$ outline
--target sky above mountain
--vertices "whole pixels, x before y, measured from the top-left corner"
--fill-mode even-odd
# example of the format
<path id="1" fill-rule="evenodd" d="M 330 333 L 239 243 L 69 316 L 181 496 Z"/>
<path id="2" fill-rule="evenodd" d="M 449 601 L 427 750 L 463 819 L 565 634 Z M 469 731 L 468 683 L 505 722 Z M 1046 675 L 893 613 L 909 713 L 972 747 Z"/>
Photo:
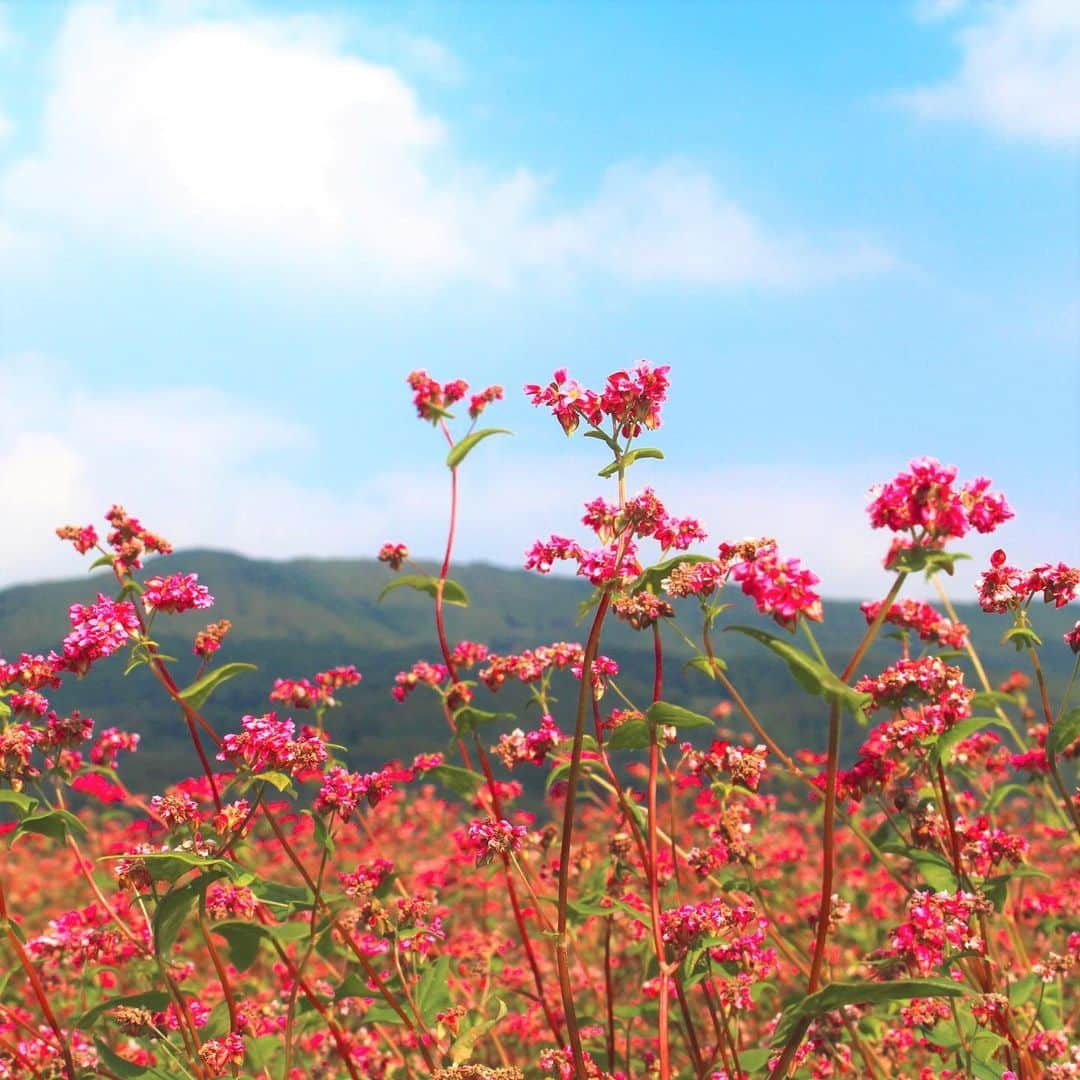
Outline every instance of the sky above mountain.
<path id="1" fill-rule="evenodd" d="M 55 524 L 96 520 L 116 500 L 175 542 L 267 556 L 371 554 L 388 538 L 431 556 L 442 544 L 448 481 L 438 434 L 415 419 L 404 378 L 413 368 L 508 388 L 489 418 L 517 437 L 478 448 L 464 469 L 460 557 L 515 565 L 537 535 L 580 535 L 580 502 L 605 492 L 597 443 L 565 440 L 552 418 L 531 410 L 520 388 L 564 366 L 588 385 L 643 356 L 671 366 L 672 392 L 657 439 L 668 459 L 636 468 L 677 514 L 700 513 L 714 541 L 770 533 L 822 577 L 826 595 L 876 596 L 886 538 L 865 526 L 866 489 L 924 453 L 958 464 L 963 479 L 985 473 L 1008 495 L 1018 518 L 992 540 L 969 545 L 980 561 L 999 542 L 1017 563 L 1080 559 L 1080 203 L 1080 6 L 1069 0 L 855 4 L 788 1 L 768 4 L 210 3 L 164 0 L 160 2 L 0 4 L 0 495 L 8 523 L 0 538 L 0 583 L 70 574 L 73 557 L 51 535 Z"/>

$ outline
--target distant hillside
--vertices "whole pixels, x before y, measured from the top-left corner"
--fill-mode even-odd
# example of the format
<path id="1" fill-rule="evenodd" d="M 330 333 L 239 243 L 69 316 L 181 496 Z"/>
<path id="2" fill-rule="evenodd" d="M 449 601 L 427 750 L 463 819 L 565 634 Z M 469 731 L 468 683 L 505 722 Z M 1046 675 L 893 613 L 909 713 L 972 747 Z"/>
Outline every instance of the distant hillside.
<path id="1" fill-rule="evenodd" d="M 371 560 L 255 560 L 221 552 L 190 551 L 154 561 L 154 572 L 195 571 L 217 599 L 213 611 L 159 619 L 154 632 L 165 652 L 179 658 L 177 672 L 186 680 L 195 670 L 190 639 L 211 618 L 229 617 L 235 626 L 219 658 L 255 662 L 260 670 L 223 685 L 206 712 L 221 731 L 234 729 L 240 715 L 268 711 L 267 695 L 275 677 L 302 677 L 332 665 L 354 663 L 365 677 L 360 686 L 341 695 L 347 704 L 330 716 L 335 740 L 348 746 L 353 766 L 371 766 L 445 746 L 448 731 L 431 697 L 419 692 L 403 707 L 389 696 L 395 673 L 420 658 L 438 660 L 430 598 L 407 589 L 396 590 L 380 605 L 377 594 L 393 578 L 388 568 Z M 499 653 L 560 640 L 581 640 L 586 630 L 576 622 L 578 605 L 588 592 L 580 581 L 474 564 L 455 569 L 453 576 L 470 593 L 471 607 L 446 609 L 451 640 L 480 640 Z M 196 769 L 185 729 L 145 668 L 124 679 L 120 657 L 101 663 L 83 682 L 71 681 L 52 697 L 57 708 L 77 707 L 104 726 L 114 725 L 143 733 L 143 748 L 125 770 L 130 782 L 141 789 L 153 789 Z M 796 690 L 784 665 L 741 635 L 717 633 L 717 649 L 729 663 L 734 681 L 785 745 L 823 747 L 822 704 Z M 55 648 L 68 629 L 67 606 L 113 590 L 111 575 L 101 571 L 75 580 L 15 587 L 0 591 L 0 657 Z M 622 664 L 621 687 L 636 701 L 648 702 L 652 662 L 650 641 L 611 618 L 601 649 Z M 705 712 L 722 697 L 701 673 L 684 669 L 687 648 L 669 634 L 664 696 Z M 826 602 L 826 620 L 815 632 L 830 662 L 841 668 L 866 624 L 855 602 Z M 997 644 L 1007 622 L 966 604 L 961 610 L 993 679 L 1023 665 L 1023 658 Z M 1060 643 L 1062 634 L 1076 620 L 1075 607 L 1057 611 L 1040 607 L 1035 612 L 1036 626 L 1046 642 L 1045 663 L 1052 683 L 1060 690 L 1070 670 L 1071 656 Z M 723 624 L 748 623 L 775 630 L 741 594 L 731 590 Z M 895 642 L 885 641 L 866 658 L 864 670 L 879 668 L 896 656 Z M 572 687 L 566 685 L 559 723 L 568 728 Z M 688 607 L 681 624 L 692 637 L 697 633 L 694 610 Z M 504 689 L 496 700 L 500 711 L 512 706 L 515 694 Z M 491 699 L 481 687 L 478 706 Z M 850 743 L 860 736 L 851 724 Z"/>

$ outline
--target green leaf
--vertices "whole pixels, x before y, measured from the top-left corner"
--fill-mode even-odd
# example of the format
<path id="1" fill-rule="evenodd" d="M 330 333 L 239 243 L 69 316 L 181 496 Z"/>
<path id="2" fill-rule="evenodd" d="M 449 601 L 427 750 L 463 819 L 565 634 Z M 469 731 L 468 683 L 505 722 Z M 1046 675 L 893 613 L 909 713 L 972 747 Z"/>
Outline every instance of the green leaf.
<path id="1" fill-rule="evenodd" d="M 605 743 L 605 750 L 609 751 L 641 749 L 650 746 L 650 731 L 649 724 L 643 719 L 632 718 L 623 722 L 613 730 Z"/>
<path id="2" fill-rule="evenodd" d="M 1046 745 L 1047 756 L 1052 759 L 1069 747 L 1080 735 L 1080 705 L 1071 709 L 1057 720 L 1047 736 Z"/>
<path id="3" fill-rule="evenodd" d="M 174 1074 L 159 1066 L 148 1067 L 135 1064 L 125 1059 L 111 1049 L 102 1040 L 96 1039 L 95 1044 L 101 1064 L 108 1068 L 110 1073 L 125 1080 L 129 1078 L 146 1078 L 146 1080 L 175 1080 Z"/>
<path id="4" fill-rule="evenodd" d="M 471 770 L 452 765 L 442 764 L 426 773 L 437 780 L 446 788 L 463 798 L 470 798 L 484 782 L 484 778 L 479 774 Z"/>
<path id="5" fill-rule="evenodd" d="M 659 449 L 650 447 L 642 447 L 628 452 L 621 457 L 621 462 L 613 462 L 606 466 L 597 473 L 600 478 L 608 478 L 619 472 L 620 463 L 624 471 L 640 459 L 663 459 L 664 455 Z"/>
<path id="6" fill-rule="evenodd" d="M 310 909 L 314 896 L 306 886 L 288 884 L 262 879 L 256 879 L 248 884 L 252 891 L 266 906 L 277 908 L 285 908 L 291 913 Z"/>
<path id="7" fill-rule="evenodd" d="M 678 728 L 714 727 L 715 723 L 711 718 L 676 705 L 661 701 L 651 704 L 646 713 L 647 719 L 656 726 L 672 726 Z"/>
<path id="8" fill-rule="evenodd" d="M 972 697 L 972 708 L 1004 706 L 1018 704 L 1015 695 L 997 691 L 979 691 Z"/>
<path id="9" fill-rule="evenodd" d="M 12 715 L 12 708 L 2 700 L 0 700 L 0 719 L 7 718 Z"/>
<path id="10" fill-rule="evenodd" d="M 268 771 L 251 776 L 245 784 L 245 788 L 256 782 L 263 782 L 272 786 L 280 792 L 296 795 L 296 791 L 291 777 L 284 773 L 276 771 Z"/>
<path id="11" fill-rule="evenodd" d="M 17 814 L 21 817 L 33 811 L 40 801 L 21 792 L 17 792 L 7 789 L 0 789 L 0 803 L 5 803 L 14 806 Z"/>
<path id="12" fill-rule="evenodd" d="M 228 945 L 230 961 L 241 973 L 250 968 L 256 959 L 259 947 L 262 941 L 272 936 L 270 928 L 257 923 L 230 920 L 212 923 L 212 931 L 225 939 Z"/>
<path id="13" fill-rule="evenodd" d="M 907 858 L 913 863 L 928 886 L 935 891 L 955 891 L 958 886 L 953 868 L 949 861 L 936 852 L 920 849 L 900 843 L 885 843 L 879 846 L 883 853 L 901 855 Z"/>
<path id="14" fill-rule="evenodd" d="M 224 859 L 203 856 L 193 852 L 179 851 L 141 853 L 136 857 L 145 863 L 148 872 L 152 880 L 172 882 L 193 868 L 220 868 L 223 874 L 233 873 L 235 867 Z M 105 859 L 127 858 L 129 856 L 104 856 Z"/>
<path id="15" fill-rule="evenodd" d="M 928 578 L 937 572 L 943 571 L 951 576 L 954 572 L 956 562 L 972 557 L 963 553 L 944 552 L 934 548 L 914 546 L 901 549 L 894 554 L 887 568 L 891 570 L 903 571 L 913 573 L 925 570 Z"/>
<path id="16" fill-rule="evenodd" d="M 712 680 L 716 680 L 716 670 L 725 671 L 727 668 L 727 663 L 717 656 L 713 662 L 705 655 L 699 655 L 690 659 L 683 667 L 691 668 L 700 671 Z"/>
<path id="17" fill-rule="evenodd" d="M 103 554 L 96 558 L 88 567 L 88 572 L 92 572 L 93 570 L 106 565 L 113 566 L 115 556 L 108 554 Z"/>
<path id="18" fill-rule="evenodd" d="M 257 670 L 256 664 L 232 662 L 211 670 L 180 692 L 179 696 L 193 709 L 200 709 L 221 684 L 244 672 Z"/>
<path id="19" fill-rule="evenodd" d="M 393 590 L 404 586 L 426 593 L 435 599 L 438 594 L 438 579 L 428 575 L 403 575 L 396 578 L 383 588 L 378 597 L 379 604 Z M 443 586 L 443 596 L 444 602 L 458 606 L 465 607 L 469 606 L 469 599 L 465 590 L 456 582 L 446 579 Z"/>
<path id="20" fill-rule="evenodd" d="M 661 587 L 660 583 L 669 576 L 671 572 L 676 566 L 686 563 L 695 564 L 705 562 L 716 562 L 713 557 L 697 554 L 680 554 L 645 569 L 629 587 L 630 593 L 635 594 L 646 590 L 653 593 L 658 593 Z"/>
<path id="21" fill-rule="evenodd" d="M 1037 878 L 1050 879 L 1050 875 L 1034 867 L 1026 865 L 1019 865 L 1008 872 L 987 878 L 982 884 L 981 889 L 993 902 L 996 910 L 1001 911 L 1007 896 L 1007 890 L 1008 882 L 1013 878 Z"/>
<path id="22" fill-rule="evenodd" d="M 24 816 L 12 834 L 12 844 L 19 836 L 31 833 L 42 835 L 61 842 L 68 836 L 69 831 L 83 835 L 87 832 L 85 825 L 71 813 L 65 810 L 55 809 L 48 811 L 28 814 Z"/>
<path id="23" fill-rule="evenodd" d="M 168 994 L 163 991 L 154 990 L 110 998 L 91 1008 L 74 1021 L 74 1027 L 84 1030 L 91 1028 L 96 1020 L 104 1014 L 120 1006 L 126 1006 L 134 1008 L 143 1008 L 153 1012 L 161 1011 L 167 1008 L 171 1000 Z"/>
<path id="24" fill-rule="evenodd" d="M 868 982 L 835 982 L 785 1010 L 775 1031 L 773 1040 L 774 1046 L 782 1046 L 799 1023 L 849 1005 L 873 1004 L 914 998 L 959 997 L 968 993 L 967 989 L 951 980 L 930 978 L 899 980 L 880 983 Z"/>
<path id="25" fill-rule="evenodd" d="M 611 449 L 614 454 L 618 454 L 622 451 L 620 445 L 617 440 L 603 431 L 598 429 L 593 429 L 584 433 L 584 437 L 596 439 L 602 441 Z"/>
<path id="26" fill-rule="evenodd" d="M 155 909 L 152 921 L 153 936 L 155 952 L 165 959 L 171 950 L 192 906 L 205 891 L 212 882 L 225 875 L 223 871 L 213 870 L 180 886 L 174 887 L 160 899 Z"/>
<path id="27" fill-rule="evenodd" d="M 794 677 L 808 692 L 820 696 L 833 703 L 839 703 L 860 720 L 865 722 L 863 707 L 870 699 L 869 695 L 859 693 L 845 683 L 828 668 L 788 642 L 774 635 L 756 628 L 743 626 L 732 626 L 724 629 L 746 635 L 765 645 L 786 661 Z"/>
<path id="28" fill-rule="evenodd" d="M 416 989 L 416 1007 L 427 1026 L 435 1024 L 437 1014 L 449 1008 L 451 1001 L 449 990 L 450 957 L 444 954 L 425 970 Z"/>
<path id="29" fill-rule="evenodd" d="M 953 751 L 957 744 L 988 725 L 998 723 L 997 717 L 971 717 L 957 723 L 950 729 L 939 736 L 931 746 L 928 757 L 931 765 L 948 765 Z"/>
<path id="30" fill-rule="evenodd" d="M 496 1012 L 495 1016 L 478 1020 L 460 1034 L 452 1045 L 450 1053 L 452 1064 L 457 1065 L 466 1063 L 472 1055 L 478 1041 L 490 1030 L 503 1019 L 507 1012 L 507 1006 L 501 999 L 495 998 Z"/>
<path id="31" fill-rule="evenodd" d="M 489 712 L 465 706 L 454 713 L 453 717 L 456 734 L 462 735 L 474 732 L 481 726 L 495 723 L 505 720 L 515 720 L 515 714 L 505 712 L 499 713 Z"/>
<path id="32" fill-rule="evenodd" d="M 315 837 L 321 848 L 331 857 L 335 854 L 336 848 L 336 844 L 327 827 L 326 823 L 320 815 L 316 813 L 305 811 L 305 813 L 310 813 L 313 821 Z"/>
<path id="33" fill-rule="evenodd" d="M 1024 626 L 1014 626 L 1005 632 L 1001 639 L 1000 644 L 1012 643 L 1018 653 L 1044 644 L 1032 628 Z"/>
<path id="34" fill-rule="evenodd" d="M 447 466 L 452 469 L 458 466 L 472 449 L 481 441 L 491 436 L 499 434 L 513 435 L 508 429 L 496 428 L 486 428 L 474 432 L 458 441 L 448 453 L 446 461 Z"/>

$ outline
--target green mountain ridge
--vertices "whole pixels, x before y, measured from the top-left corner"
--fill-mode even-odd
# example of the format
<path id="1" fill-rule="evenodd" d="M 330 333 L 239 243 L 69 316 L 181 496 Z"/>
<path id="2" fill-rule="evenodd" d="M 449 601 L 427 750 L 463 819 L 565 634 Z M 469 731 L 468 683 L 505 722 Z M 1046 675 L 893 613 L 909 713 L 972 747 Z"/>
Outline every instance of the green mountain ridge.
<path id="1" fill-rule="evenodd" d="M 435 698 L 421 688 L 402 706 L 391 698 L 394 675 L 419 659 L 439 660 L 430 596 L 400 588 L 377 601 L 395 575 L 376 560 L 258 560 L 219 551 L 193 550 L 154 560 L 143 573 L 196 572 L 217 599 L 212 610 L 157 619 L 153 631 L 164 652 L 177 658 L 174 669 L 181 686 L 193 677 L 198 665 L 191 651 L 192 638 L 207 622 L 228 617 L 234 628 L 215 662 L 248 661 L 259 669 L 222 686 L 206 710 L 218 731 L 236 730 L 240 715 L 270 711 L 268 694 L 276 677 L 300 678 L 339 664 L 355 664 L 364 676 L 361 686 L 342 692 L 343 706 L 330 714 L 327 724 L 335 741 L 346 746 L 352 767 L 375 767 L 392 758 L 408 761 L 418 752 L 447 748 L 448 732 Z M 514 652 L 559 640 L 582 641 L 588 629 L 577 622 L 579 605 L 590 593 L 579 579 L 539 575 L 482 564 L 456 567 L 451 575 L 469 592 L 469 608 L 446 607 L 449 639 L 480 641 L 496 652 Z M 186 730 L 161 688 L 143 666 L 125 678 L 122 656 L 101 662 L 84 680 L 69 680 L 49 697 L 59 711 L 78 708 L 99 724 L 137 731 L 143 736 L 139 752 L 122 766 L 126 780 L 142 790 L 155 790 L 198 769 Z M 742 624 L 779 632 L 739 591 L 729 588 L 724 599 L 731 604 L 713 637 L 735 683 L 783 746 L 823 748 L 824 706 L 798 689 L 783 663 L 744 635 L 724 633 L 721 627 Z M 67 607 L 116 590 L 107 569 L 77 579 L 11 587 L 0 591 L 0 657 L 55 649 L 68 630 Z M 648 704 L 652 675 L 652 640 L 610 617 L 600 650 L 620 662 L 619 686 L 634 702 Z M 666 634 L 665 698 L 706 713 L 725 695 L 699 671 L 684 666 L 691 652 L 674 634 Z M 825 601 L 825 621 L 813 629 L 831 666 L 841 669 L 866 626 L 855 601 Z M 960 605 L 958 614 L 967 622 L 993 681 L 1002 679 L 1015 667 L 1025 671 L 1025 658 L 998 644 L 1008 620 L 983 614 L 975 605 Z M 1046 645 L 1042 657 L 1052 689 L 1060 693 L 1073 662 L 1060 637 L 1075 621 L 1075 609 L 1037 608 L 1032 615 Z M 516 712 L 525 702 L 521 689 L 508 686 L 494 696 L 478 687 L 477 707 Z M 897 658 L 897 641 L 880 641 L 864 660 L 862 671 L 874 672 Z M 573 680 L 560 684 L 556 721 L 566 730 L 572 726 Z M 685 604 L 679 622 L 692 639 L 701 633 L 696 606 Z M 847 724 L 848 750 L 861 740 L 861 728 Z M 605 710 L 620 704 L 612 692 L 601 705 Z M 521 718 L 522 726 L 536 726 L 534 713 Z M 492 742 L 501 729 L 487 729 Z"/>

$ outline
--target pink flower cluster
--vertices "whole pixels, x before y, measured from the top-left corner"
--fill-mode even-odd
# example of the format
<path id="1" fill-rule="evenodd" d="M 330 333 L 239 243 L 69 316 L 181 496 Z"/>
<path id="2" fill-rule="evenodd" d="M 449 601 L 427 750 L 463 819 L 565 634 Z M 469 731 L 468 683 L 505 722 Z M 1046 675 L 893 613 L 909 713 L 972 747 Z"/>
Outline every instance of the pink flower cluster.
<path id="1" fill-rule="evenodd" d="M 653 431 L 660 426 L 660 411 L 668 390 L 668 366 L 654 367 L 642 359 L 631 371 L 618 371 L 609 376 L 603 389 L 599 392 L 587 389 L 568 377 L 566 369 L 556 370 L 551 383 L 543 387 L 536 384 L 526 385 L 524 389 L 534 406 L 549 406 L 566 434 L 572 434 L 583 419 L 590 427 L 599 428 L 608 417 L 617 432 L 627 438 L 639 435 L 643 427 Z"/>
<path id="2" fill-rule="evenodd" d="M 395 780 L 407 778 L 412 774 L 388 766 L 381 771 L 362 774 L 352 773 L 339 766 L 335 766 L 326 774 L 314 804 L 316 811 L 323 813 L 335 812 L 343 821 L 347 821 L 356 812 L 361 801 L 366 800 L 372 808 L 392 792 Z"/>
<path id="3" fill-rule="evenodd" d="M 742 592 L 753 599 L 760 614 L 772 616 L 779 625 L 790 630 L 794 629 L 800 616 L 819 622 L 824 618 L 820 595 L 813 589 L 820 579 L 812 572 L 801 568 L 799 559 L 781 560 L 773 547 L 762 550 L 753 559 L 736 563 L 731 572 L 733 578 L 741 583 Z"/>
<path id="4" fill-rule="evenodd" d="M 378 561 L 387 563 L 396 572 L 409 557 L 409 548 L 403 543 L 397 543 L 387 542 L 382 545 L 378 553 Z"/>
<path id="5" fill-rule="evenodd" d="M 705 778 L 727 773 L 734 783 L 756 792 L 766 771 L 767 748 L 763 743 L 752 748 L 734 745 L 722 740 L 714 740 L 708 751 L 697 751 L 689 744 L 685 744 L 683 749 L 687 756 L 687 763 L 693 775 Z"/>
<path id="6" fill-rule="evenodd" d="M 352 686 L 358 684 L 362 677 L 352 664 L 331 669 L 316 674 L 313 682 L 305 678 L 297 680 L 279 678 L 275 680 L 273 688 L 269 696 L 270 700 L 288 705 L 296 709 L 303 709 L 333 706 L 337 704 L 333 695 L 335 691 L 345 686 Z"/>
<path id="7" fill-rule="evenodd" d="M 538 766 L 544 763 L 549 753 L 556 748 L 566 738 L 557 726 L 553 717 L 547 714 L 542 717 L 539 729 L 527 733 L 519 728 L 501 735 L 497 744 L 491 747 L 491 752 L 503 762 L 509 770 L 517 765 L 526 762 Z"/>
<path id="8" fill-rule="evenodd" d="M 885 615 L 885 622 L 916 632 L 921 640 L 933 642 L 954 649 L 964 648 L 968 639 L 968 627 L 961 623 L 955 623 L 943 616 L 927 603 L 910 599 L 905 599 L 893 604 Z M 872 623 L 879 613 L 883 604 L 879 601 L 869 601 L 860 605 L 868 624 Z"/>
<path id="9" fill-rule="evenodd" d="M 934 458 L 925 457 L 913 460 L 906 471 L 871 490 L 872 500 L 867 508 L 873 528 L 887 528 L 897 533 L 921 530 L 920 542 L 962 538 L 973 528 L 981 533 L 989 533 L 1014 516 L 1002 494 L 989 492 L 990 481 L 980 476 L 956 490 L 955 485 L 958 469 L 954 466 L 944 466 Z"/>
<path id="10" fill-rule="evenodd" d="M 85 674 L 96 660 L 106 657 L 119 650 L 140 627 L 134 604 L 128 601 L 115 601 L 100 593 L 95 604 L 73 604 L 68 611 L 73 630 L 62 642 L 65 669 L 81 676 Z"/>
<path id="11" fill-rule="evenodd" d="M 991 556 L 991 567 L 981 575 L 978 585 L 979 602 L 984 612 L 1000 614 L 1016 610 L 1041 591 L 1045 603 L 1053 603 L 1058 609 L 1075 599 L 1080 589 L 1080 569 L 1060 562 L 1056 566 L 1046 563 L 1026 572 L 1008 565 L 1006 553 L 998 548 Z"/>
<path id="12" fill-rule="evenodd" d="M 441 664 L 432 664 L 426 661 L 416 661 L 409 672 L 398 672 L 395 678 L 395 685 L 391 691 L 394 698 L 399 702 L 404 702 L 411 693 L 420 685 L 427 685 L 435 689 L 450 678 L 449 668 Z"/>
<path id="13" fill-rule="evenodd" d="M 947 952 L 969 951 L 982 955 L 985 951 L 985 943 L 979 934 L 971 930 L 970 925 L 973 915 L 993 910 L 988 899 L 961 891 L 955 893 L 915 891 L 908 902 L 905 921 L 892 933 L 889 946 L 875 955 L 884 958 L 894 958 L 902 962 L 913 975 L 926 976 L 935 973 L 945 961 Z"/>
<path id="14" fill-rule="evenodd" d="M 549 646 L 542 646 L 517 654 L 499 655 L 491 654 L 486 658 L 488 666 L 478 671 L 478 678 L 490 691 L 497 691 L 510 676 L 524 683 L 539 682 L 550 670 L 563 670 L 569 668 L 576 678 L 582 678 L 584 659 L 584 648 L 578 643 L 557 642 Z M 618 674 L 618 664 L 609 657 L 598 655 L 594 660 L 591 673 L 594 692 L 599 696 L 604 688 L 604 678 Z"/>
<path id="15" fill-rule="evenodd" d="M 514 824 L 504 819 L 475 820 L 469 825 L 468 836 L 471 845 L 476 851 L 476 866 L 486 866 L 497 857 L 518 851 L 529 834 L 524 826 Z"/>
<path id="16" fill-rule="evenodd" d="M 575 541 L 559 536 L 553 535 L 546 541 L 537 540 L 526 554 L 525 569 L 534 569 L 541 573 L 549 573 L 555 561 L 576 561 L 578 565 L 578 575 L 587 578 L 593 585 L 598 587 L 609 584 L 627 584 L 641 574 L 641 567 L 636 558 L 636 548 L 633 542 L 628 540 L 609 544 L 598 549 L 587 550 Z"/>
<path id="17" fill-rule="evenodd" d="M 431 377 L 423 370 L 415 370 L 408 376 L 407 383 L 414 392 L 413 403 L 416 407 L 418 417 L 435 423 L 448 415 L 447 410 L 468 392 L 468 383 L 460 379 L 441 384 Z M 491 402 L 502 399 L 503 387 L 493 385 L 470 397 L 469 412 L 470 416 L 474 421 Z"/>
<path id="18" fill-rule="evenodd" d="M 241 721 L 243 732 L 226 734 L 217 757 L 219 761 L 229 761 L 254 773 L 269 771 L 282 771 L 293 775 L 317 770 L 326 759 L 326 750 L 321 740 L 313 735 L 296 736 L 294 722 L 290 719 L 278 721 L 275 712 L 260 716 L 244 716 Z"/>
<path id="19" fill-rule="evenodd" d="M 92 745 L 90 752 L 91 761 L 95 764 L 112 768 L 116 766 L 118 752 L 132 753 L 136 751 L 140 740 L 140 735 L 136 733 L 124 732 L 114 727 L 110 727 L 102 730 Z"/>
<path id="20" fill-rule="evenodd" d="M 172 546 L 168 541 L 145 529 L 138 519 L 128 514 L 122 506 L 113 505 L 104 517 L 111 527 L 106 540 L 114 553 L 114 564 L 122 573 L 141 568 L 143 556 L 147 553 L 171 554 Z M 71 542 L 80 554 L 84 554 L 98 545 L 98 535 L 92 524 L 82 527 L 69 525 L 56 528 L 58 538 Z"/>
<path id="21" fill-rule="evenodd" d="M 231 1032 L 222 1037 L 208 1039 L 199 1049 L 199 1055 L 209 1077 L 225 1077 L 233 1074 L 233 1069 L 242 1065 L 245 1057 L 245 1047 L 243 1038 L 238 1032 Z"/>
<path id="22" fill-rule="evenodd" d="M 214 599 L 206 586 L 198 584 L 198 575 L 194 573 L 187 574 L 178 573 L 165 577 L 155 576 L 145 580 L 142 597 L 144 606 L 148 612 L 157 611 L 174 614 L 196 609 L 206 609 L 213 605 Z"/>

